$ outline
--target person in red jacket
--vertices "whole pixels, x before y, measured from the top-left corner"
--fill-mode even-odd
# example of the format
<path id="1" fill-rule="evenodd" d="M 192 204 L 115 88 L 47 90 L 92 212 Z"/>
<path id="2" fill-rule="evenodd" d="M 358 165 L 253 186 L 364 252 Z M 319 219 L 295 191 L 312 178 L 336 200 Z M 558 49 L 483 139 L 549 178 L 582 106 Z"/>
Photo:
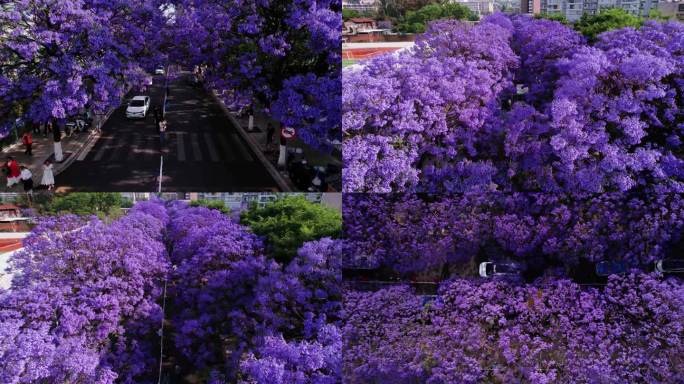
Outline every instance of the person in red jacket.
<path id="1" fill-rule="evenodd" d="M 32 147 L 33 141 L 32 136 L 30 132 L 25 132 L 22 138 L 22 141 L 26 148 L 25 150 L 25 154 L 32 156 Z"/>
<path id="2" fill-rule="evenodd" d="M 11 187 L 20 182 L 20 171 L 19 166 L 16 160 L 12 157 L 8 157 L 8 160 L 5 166 L 8 170 L 7 181 L 7 188 Z"/>

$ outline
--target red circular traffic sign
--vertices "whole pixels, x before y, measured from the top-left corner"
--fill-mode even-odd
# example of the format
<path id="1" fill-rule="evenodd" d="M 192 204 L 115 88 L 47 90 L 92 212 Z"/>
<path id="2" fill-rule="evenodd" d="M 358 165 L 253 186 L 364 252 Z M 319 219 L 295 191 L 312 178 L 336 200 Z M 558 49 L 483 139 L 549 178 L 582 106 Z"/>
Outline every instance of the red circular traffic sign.
<path id="1" fill-rule="evenodd" d="M 294 138 L 296 134 L 296 130 L 294 128 L 288 127 L 283 127 L 281 130 L 281 136 L 286 139 L 290 139 Z"/>

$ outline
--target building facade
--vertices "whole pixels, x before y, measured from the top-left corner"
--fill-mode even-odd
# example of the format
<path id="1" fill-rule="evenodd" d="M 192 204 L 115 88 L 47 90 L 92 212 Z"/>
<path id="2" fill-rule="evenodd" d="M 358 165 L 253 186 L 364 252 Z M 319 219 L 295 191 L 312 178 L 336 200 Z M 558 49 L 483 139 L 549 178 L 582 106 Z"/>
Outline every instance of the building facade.
<path id="1" fill-rule="evenodd" d="M 187 200 L 218 200 L 222 201 L 226 207 L 232 210 L 241 210 L 249 208 L 253 203 L 261 208 L 270 202 L 288 196 L 302 196 L 312 203 L 323 204 L 337 209 L 341 209 L 341 193 L 259 193 L 209 193 L 201 192 L 199 193 L 188 193 Z"/>
<path id="2" fill-rule="evenodd" d="M 564 16 L 568 21 L 573 22 L 579 20 L 583 14 L 595 15 L 607 9 L 614 8 L 620 8 L 633 15 L 638 16 L 647 16 L 651 10 L 658 9 L 658 0 L 521 0 L 521 12 L 531 14 L 558 14 Z"/>
<path id="3" fill-rule="evenodd" d="M 342 8 L 345 9 L 355 10 L 359 12 L 376 12 L 379 8 L 380 4 L 380 0 L 342 0 Z"/>
<path id="4" fill-rule="evenodd" d="M 485 16 L 494 13 L 494 0 L 456 0 L 453 2 L 463 5 L 467 7 L 474 13 L 479 16 Z"/>
<path id="5" fill-rule="evenodd" d="M 661 12 L 662 16 L 677 20 L 684 22 L 684 0 L 668 2 L 663 2 L 659 3 L 657 9 Z"/>
<path id="6" fill-rule="evenodd" d="M 521 0 L 520 7 L 520 12 L 524 14 L 539 14 L 541 10 L 541 0 Z M 557 0 L 560 1 L 562 0 Z"/>

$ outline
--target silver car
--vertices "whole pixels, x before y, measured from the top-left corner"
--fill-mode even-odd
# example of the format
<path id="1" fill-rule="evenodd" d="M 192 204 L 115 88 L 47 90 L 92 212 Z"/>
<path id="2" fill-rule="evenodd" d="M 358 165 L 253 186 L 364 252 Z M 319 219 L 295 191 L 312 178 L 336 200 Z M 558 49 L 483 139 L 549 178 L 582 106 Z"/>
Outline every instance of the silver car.
<path id="1" fill-rule="evenodd" d="M 662 273 L 684 273 L 684 260 L 680 259 L 665 259 L 661 260 L 655 262 L 655 271 Z"/>
<path id="2" fill-rule="evenodd" d="M 479 275 L 484 278 L 499 277 L 520 277 L 521 270 L 520 266 L 516 263 L 506 262 L 482 262 L 479 266 Z"/>
<path id="3" fill-rule="evenodd" d="M 150 96 L 134 96 L 130 101 L 126 109 L 126 117 L 131 118 L 145 118 L 150 106 Z"/>

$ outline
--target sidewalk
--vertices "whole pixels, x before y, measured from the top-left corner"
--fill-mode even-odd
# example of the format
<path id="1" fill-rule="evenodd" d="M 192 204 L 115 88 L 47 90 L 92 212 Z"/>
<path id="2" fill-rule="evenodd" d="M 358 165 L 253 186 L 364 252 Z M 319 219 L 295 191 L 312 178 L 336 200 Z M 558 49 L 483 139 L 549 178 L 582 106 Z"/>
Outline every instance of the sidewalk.
<path id="1" fill-rule="evenodd" d="M 43 174 L 43 162 L 54 154 L 53 138 L 51 133 L 46 137 L 40 134 L 33 134 L 33 146 L 32 148 L 33 156 L 24 155 L 25 146 L 20 141 L 2 149 L 2 158 L 0 158 L 0 164 L 4 164 L 9 156 L 14 157 L 20 165 L 27 166 L 33 174 L 34 188 L 38 188 Z M 64 156 L 64 160 L 60 163 L 54 163 L 53 171 L 57 182 L 59 173 L 71 164 L 76 158 L 83 147 L 92 140 L 96 139 L 98 135 L 93 133 L 89 130 L 85 132 L 74 133 L 69 137 L 62 137 L 61 143 Z M 0 192 L 19 192 L 23 191 L 23 185 L 19 183 L 10 188 L 7 188 L 7 178 L 3 173 L 0 179 Z"/>
<path id="2" fill-rule="evenodd" d="M 257 112 L 254 116 L 254 127 L 253 131 L 248 131 L 249 115 L 239 116 L 235 113 L 231 113 L 241 127 L 254 141 L 270 163 L 277 168 L 277 164 L 279 153 L 279 139 L 280 141 L 279 123 L 262 112 Z M 311 166 L 324 165 L 335 165 L 341 168 L 342 164 L 340 157 L 340 152 L 336 150 L 329 154 L 314 149 L 295 137 L 295 140 L 289 140 L 287 144 L 288 152 L 288 156 L 292 156 L 296 153 L 303 156 Z M 331 175 L 328 180 L 332 188 L 337 191 L 341 191 L 341 175 Z M 271 145 L 266 145 L 267 127 L 268 122 L 271 122 L 276 129 Z M 283 170 L 277 170 L 291 185 L 292 183 L 287 172 Z"/>

